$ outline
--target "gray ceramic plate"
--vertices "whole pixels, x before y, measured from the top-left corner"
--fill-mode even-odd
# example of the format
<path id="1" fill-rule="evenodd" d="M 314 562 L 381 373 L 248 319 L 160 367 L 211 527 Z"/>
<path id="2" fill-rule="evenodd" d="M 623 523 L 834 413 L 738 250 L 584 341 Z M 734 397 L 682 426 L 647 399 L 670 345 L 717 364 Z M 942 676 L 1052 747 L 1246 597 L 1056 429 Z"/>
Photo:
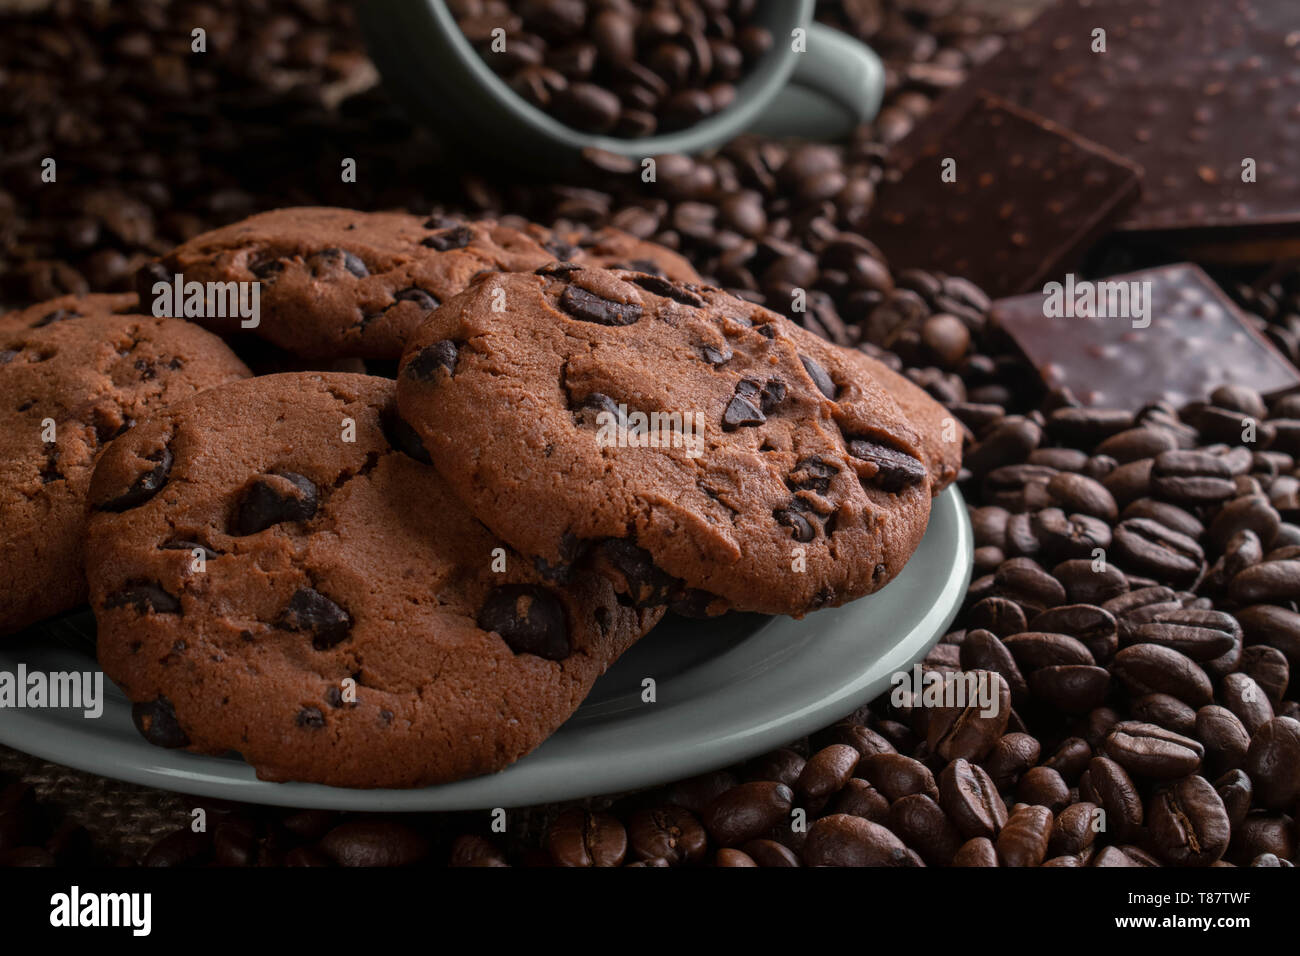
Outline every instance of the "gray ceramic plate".
<path id="1" fill-rule="evenodd" d="M 160 749 L 146 743 L 133 728 L 128 700 L 108 681 L 103 716 L 92 720 L 66 710 L 0 710 L 0 742 L 66 766 L 154 787 L 254 803 L 374 811 L 460 810 L 529 805 L 639 788 L 678 779 L 753 756 L 831 723 L 888 688 L 890 675 L 909 666 L 942 636 L 964 597 L 972 565 L 972 537 L 964 502 L 954 487 L 936 499 L 927 535 L 899 578 L 875 595 L 797 620 L 733 614 L 706 622 L 668 618 L 603 676 L 581 708 L 550 740 L 511 768 L 494 775 L 418 790 L 351 790 L 317 785 L 264 783 L 241 761 Z M 31 671 L 82 671 L 96 667 L 84 618 L 72 618 L 0 645 L 0 671 L 14 672 L 20 661 Z M 649 676 L 656 680 L 657 702 L 642 704 L 642 681 Z"/>

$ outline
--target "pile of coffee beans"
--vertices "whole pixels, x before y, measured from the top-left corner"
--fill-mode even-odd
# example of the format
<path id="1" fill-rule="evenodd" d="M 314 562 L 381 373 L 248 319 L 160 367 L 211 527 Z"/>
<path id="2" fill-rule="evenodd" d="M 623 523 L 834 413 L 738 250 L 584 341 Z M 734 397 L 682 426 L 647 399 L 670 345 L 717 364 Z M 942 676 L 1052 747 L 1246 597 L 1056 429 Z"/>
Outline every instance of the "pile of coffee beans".
<path id="1" fill-rule="evenodd" d="M 62 865 L 83 865 L 96 862 L 91 835 L 85 828 L 70 821 L 61 821 L 55 808 L 38 801 L 34 788 L 26 782 L 5 780 L 0 782 L 0 867 L 40 867 Z"/>
<path id="2" fill-rule="evenodd" d="M 452 0 L 450 6 L 459 26 L 484 59 L 523 98 L 573 128 L 631 139 L 686 128 L 728 107 L 735 99 L 737 82 L 774 44 L 770 31 L 752 22 L 757 0 L 600 0 Z"/>

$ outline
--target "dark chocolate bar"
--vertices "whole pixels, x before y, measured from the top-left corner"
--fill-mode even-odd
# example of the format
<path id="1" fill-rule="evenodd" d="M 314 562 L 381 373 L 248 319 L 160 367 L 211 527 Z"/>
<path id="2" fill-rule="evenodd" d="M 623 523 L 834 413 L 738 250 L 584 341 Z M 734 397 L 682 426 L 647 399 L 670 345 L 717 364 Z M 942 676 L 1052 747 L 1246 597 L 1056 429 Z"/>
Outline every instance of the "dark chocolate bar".
<path id="1" fill-rule="evenodd" d="M 1225 293 L 1197 265 L 1182 263 L 1089 282 L 1069 277 L 1058 289 L 1000 300 L 992 306 L 991 321 L 1013 339 L 1050 388 L 1067 387 L 1084 405 L 1136 409 L 1149 402 L 1164 400 L 1178 406 L 1201 399 L 1219 384 L 1243 384 L 1268 396 L 1300 386 L 1300 374 L 1247 320 Z"/>
<path id="2" fill-rule="evenodd" d="M 1043 119 L 986 96 L 976 99 L 946 132 L 916 155 L 895 181 L 883 187 L 865 234 L 883 250 L 894 269 L 914 267 L 951 273 L 971 280 L 994 297 L 1031 291 L 1076 264 L 1090 245 L 1107 232 L 1138 196 L 1141 171 L 1125 159 Z M 942 181 L 943 166 L 948 160 L 956 181 Z"/>
<path id="3" fill-rule="evenodd" d="M 920 154 L 982 90 L 1046 117 L 1137 162 L 1145 171 L 1142 198 L 1119 228 L 1130 230 L 1231 230 L 1253 238 L 1300 236 L 1300 1 L 1279 0 L 1061 0 L 1008 42 L 1003 51 L 968 77 L 899 147 L 901 156 Z M 1105 30 L 1106 52 L 1093 52 L 1095 30 Z M 1243 182 L 1243 161 L 1253 160 L 1255 182 Z"/>

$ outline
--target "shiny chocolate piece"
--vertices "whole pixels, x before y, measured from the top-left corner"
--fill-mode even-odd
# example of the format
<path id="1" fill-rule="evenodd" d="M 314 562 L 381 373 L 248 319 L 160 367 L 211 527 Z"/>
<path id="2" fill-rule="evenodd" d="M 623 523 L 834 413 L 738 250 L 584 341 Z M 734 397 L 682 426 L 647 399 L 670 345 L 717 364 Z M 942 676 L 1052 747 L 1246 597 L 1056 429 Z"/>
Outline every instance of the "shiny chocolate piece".
<path id="1" fill-rule="evenodd" d="M 1049 388 L 1069 388 L 1082 403 L 1089 406 L 1137 408 L 1149 402 L 1166 401 L 1178 406 L 1202 398 L 1218 384 L 1240 384 L 1269 396 L 1300 386 L 1300 373 L 1248 324 L 1239 310 L 1209 276 L 1194 264 L 1183 263 L 1111 277 L 1104 282 L 1151 290 L 1145 318 L 1130 303 L 1127 315 L 1102 317 L 1115 299 L 1106 293 L 1106 306 L 1093 308 L 1088 315 L 1045 316 L 1048 297 L 1042 292 L 999 300 L 992 307 L 991 320 L 1012 337 L 1038 371 Z M 1080 293 L 1088 287 L 1081 282 L 1073 286 L 1075 294 L 1061 299 L 1073 299 L 1076 314 Z"/>
<path id="2" fill-rule="evenodd" d="M 883 250 L 892 267 L 936 270 L 967 278 L 995 297 L 1027 292 L 1061 276 L 1080 261 L 1087 248 L 1112 229 L 1138 195 L 1142 170 L 1122 157 L 1051 122 L 990 97 L 981 97 L 935 140 L 907 161 L 897 181 L 883 188 L 866 234 Z"/>

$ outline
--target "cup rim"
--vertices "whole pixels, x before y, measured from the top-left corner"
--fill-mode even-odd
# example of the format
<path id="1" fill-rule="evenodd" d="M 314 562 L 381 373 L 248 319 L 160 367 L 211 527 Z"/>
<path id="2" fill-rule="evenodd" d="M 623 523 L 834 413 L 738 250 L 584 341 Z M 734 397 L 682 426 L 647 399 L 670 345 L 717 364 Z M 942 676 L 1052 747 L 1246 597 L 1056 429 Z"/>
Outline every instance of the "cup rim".
<path id="1" fill-rule="evenodd" d="M 575 153 L 590 147 L 630 157 L 646 157 L 674 153 L 693 153 L 721 144 L 746 129 L 789 81 L 795 67 L 795 53 L 787 40 L 778 37 L 772 48 L 737 85 L 737 98 L 731 105 L 686 129 L 635 139 L 583 132 L 563 123 L 522 98 L 490 68 L 461 31 L 444 0 L 423 0 L 423 5 L 450 48 L 481 91 L 512 114 L 513 119 L 555 147 Z M 815 0 L 761 0 L 787 16 L 788 28 L 809 27 Z"/>

